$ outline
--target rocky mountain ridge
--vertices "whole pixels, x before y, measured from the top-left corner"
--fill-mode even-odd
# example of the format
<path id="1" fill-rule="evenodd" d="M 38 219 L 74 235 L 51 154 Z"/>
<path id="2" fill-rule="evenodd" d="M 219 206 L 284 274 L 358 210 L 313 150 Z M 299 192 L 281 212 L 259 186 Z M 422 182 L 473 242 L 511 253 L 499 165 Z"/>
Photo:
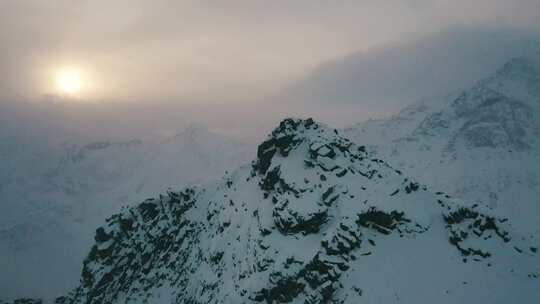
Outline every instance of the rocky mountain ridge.
<path id="1" fill-rule="evenodd" d="M 259 147 L 254 162 L 233 172 L 214 185 L 201 188 L 188 188 L 145 201 L 109 218 L 106 225 L 96 230 L 95 243 L 84 263 L 80 286 L 57 303 L 353 303 L 374 301 L 416 303 L 421 300 L 451 303 L 465 299 L 470 302 L 488 299 L 495 303 L 505 303 L 509 294 L 523 300 L 538 297 L 537 285 L 538 262 L 537 249 L 528 235 L 515 230 L 507 219 L 495 216 L 487 207 L 453 198 L 441 192 L 435 193 L 382 160 L 369 154 L 364 146 L 358 146 L 332 129 L 311 120 L 285 119 Z M 409 277 L 415 271 L 414 281 Z"/>

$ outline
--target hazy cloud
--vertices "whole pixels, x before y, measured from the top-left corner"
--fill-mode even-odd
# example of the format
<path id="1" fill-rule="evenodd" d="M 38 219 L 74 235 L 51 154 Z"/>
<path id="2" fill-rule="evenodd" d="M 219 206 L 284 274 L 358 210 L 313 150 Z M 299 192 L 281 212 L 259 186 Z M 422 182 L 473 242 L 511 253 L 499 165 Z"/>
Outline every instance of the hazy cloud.
<path id="1" fill-rule="evenodd" d="M 357 120 L 367 119 L 371 116 L 384 116 L 396 112 L 408 104 L 424 99 L 437 98 L 471 86 L 477 81 L 489 76 L 504 64 L 510 58 L 529 55 L 540 51 L 540 29 L 519 29 L 493 26 L 489 27 L 456 26 L 443 31 L 434 33 L 418 39 L 386 45 L 362 52 L 357 52 L 321 65 L 307 77 L 291 86 L 282 94 L 283 98 L 288 98 L 306 103 L 330 107 L 338 110 L 346 104 L 350 107 L 354 105 L 361 106 Z"/>
<path id="2" fill-rule="evenodd" d="M 232 1 L 85 1 L 25 1 L 7 0 L 0 3 L 0 59 L 2 95 L 19 94 L 32 97 L 53 92 L 51 74 L 62 65 L 79 65 L 88 77 L 86 97 L 131 100 L 213 100 L 217 98 L 246 99 L 272 91 L 303 75 L 320 62 L 359 50 L 367 50 L 382 44 L 404 41 L 457 24 L 495 24 L 529 28 L 539 24 L 540 6 L 538 1 L 523 0 L 515 1 L 489 0 L 465 1 L 333 1 L 311 0 L 281 1 L 244 0 Z"/>

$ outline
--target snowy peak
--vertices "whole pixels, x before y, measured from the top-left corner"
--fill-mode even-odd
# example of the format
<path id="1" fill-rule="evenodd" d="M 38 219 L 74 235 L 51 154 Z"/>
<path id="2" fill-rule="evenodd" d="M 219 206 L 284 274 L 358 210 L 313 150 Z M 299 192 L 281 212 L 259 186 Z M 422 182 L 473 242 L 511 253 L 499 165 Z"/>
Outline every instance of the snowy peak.
<path id="1" fill-rule="evenodd" d="M 224 135 L 210 131 L 204 124 L 191 124 L 181 132 L 173 136 L 168 138 L 161 142 L 161 146 L 168 147 L 168 149 L 177 149 L 194 154 L 199 154 L 206 158 L 216 158 L 208 154 L 220 153 L 223 150 L 247 150 L 247 146 L 246 144 Z M 242 155 L 243 157 L 247 155 Z"/>
<path id="2" fill-rule="evenodd" d="M 287 158 L 291 152 L 303 144 L 308 145 L 312 156 L 315 160 L 318 156 L 333 159 L 337 153 L 333 149 L 344 150 L 351 145 L 349 140 L 339 136 L 337 129 L 332 131 L 328 128 L 320 124 L 316 123 L 310 118 L 305 120 L 288 118 L 282 121 L 277 128 L 273 130 L 266 141 L 259 145 L 257 152 L 257 158 L 254 164 L 254 169 L 260 173 L 264 174 L 272 164 L 273 157 Z M 309 160 L 304 161 L 309 162 Z"/>
<path id="3" fill-rule="evenodd" d="M 500 93 L 525 102 L 529 102 L 534 106 L 539 106 L 540 102 L 540 53 L 536 53 L 531 55 L 512 59 L 502 67 L 491 77 L 480 84 Z"/>
<path id="4" fill-rule="evenodd" d="M 540 130 L 540 70 L 534 58 L 518 58 L 510 61 L 492 76 L 479 82 L 471 88 L 464 91 L 447 106 L 426 116 L 418 125 L 411 134 L 411 139 L 425 141 L 429 146 L 445 139 L 447 143 L 436 143 L 436 145 L 444 146 L 443 152 L 457 152 L 479 148 L 498 149 L 502 151 L 521 151 L 528 150 L 539 144 L 538 137 Z"/>
<path id="5" fill-rule="evenodd" d="M 455 110 L 456 117 L 466 121 L 457 132 L 454 137 L 453 141 L 463 141 L 467 146 L 474 147 L 502 148 L 518 150 L 530 149 L 535 130 L 538 126 L 534 109 L 526 103 L 493 91 L 484 91 L 478 96 L 475 91 L 466 93 L 456 100 L 453 105 Z M 455 145 L 455 142 L 451 142 L 450 146 Z"/>
<path id="6" fill-rule="evenodd" d="M 266 140 L 257 148 L 257 158 L 253 166 L 255 170 L 262 174 L 266 173 L 276 153 L 283 157 L 287 157 L 290 151 L 297 145 L 305 140 L 306 132 L 311 130 L 311 126 L 314 129 L 318 129 L 318 125 L 314 124 L 313 120 L 309 119 L 305 121 L 298 119 L 289 118 L 282 121 L 278 127 L 272 131 L 267 140 Z"/>
<path id="7" fill-rule="evenodd" d="M 458 288 L 470 288 L 460 284 L 469 262 L 474 262 L 481 275 L 468 276 L 468 280 L 486 281 L 486 276 L 494 286 L 506 287 L 507 279 L 522 281 L 525 287 L 532 284 L 527 277 L 537 272 L 536 247 L 530 246 L 515 233 L 505 219 L 495 217 L 484 207 L 453 199 L 443 193 L 434 193 L 380 159 L 368 158 L 365 151 L 331 129 L 308 119 L 285 119 L 259 147 L 257 157 L 251 166 L 245 166 L 224 177 L 222 181 L 204 188 L 190 188 L 151 199 L 111 217 L 105 226 L 97 229 L 94 245 L 84 263 L 81 286 L 69 296 L 69 303 L 282 303 L 357 303 L 361 301 L 389 300 L 385 280 L 379 281 L 370 274 L 390 272 L 397 265 L 401 266 L 400 278 L 392 287 L 395 292 L 410 294 L 409 272 L 436 267 L 444 273 L 429 272 L 419 276 L 418 288 L 423 289 L 435 273 L 437 279 L 450 285 L 459 280 Z M 404 262 L 399 258 L 388 266 L 387 258 L 403 250 L 410 256 L 421 256 L 420 261 Z M 442 290 L 434 291 L 433 297 L 447 297 L 450 303 L 457 299 Z M 507 261 L 511 261 L 513 275 L 508 274 Z M 369 265 L 377 265 L 377 272 Z"/>
<path id="8" fill-rule="evenodd" d="M 216 136 L 210 132 L 206 125 L 198 123 L 192 123 L 187 127 L 180 133 L 176 135 L 173 139 L 175 138 L 184 137 L 189 139 L 195 142 L 199 141 L 202 138 L 206 138 L 212 136 Z"/>
<path id="9" fill-rule="evenodd" d="M 441 189 L 455 196 L 484 203 L 493 208 L 493 212 L 509 218 L 519 231 L 527 231 L 537 239 L 540 234 L 538 227 L 540 208 L 537 197 L 540 192 L 540 152 L 540 67 L 537 55 L 512 59 L 491 76 L 482 80 L 455 96 L 423 103 L 418 106 L 426 105 L 427 110 L 415 113 L 407 111 L 386 119 L 361 124 L 345 131 L 354 141 L 368 146 L 369 151 L 375 151 L 381 157 L 391 159 L 392 163 L 435 189 Z"/>

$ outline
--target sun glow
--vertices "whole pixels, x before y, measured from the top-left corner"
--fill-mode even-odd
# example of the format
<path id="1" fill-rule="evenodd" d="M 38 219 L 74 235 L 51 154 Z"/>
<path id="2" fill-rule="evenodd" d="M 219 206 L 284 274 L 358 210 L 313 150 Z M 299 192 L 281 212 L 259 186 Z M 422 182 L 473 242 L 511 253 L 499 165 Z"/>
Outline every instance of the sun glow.
<path id="1" fill-rule="evenodd" d="M 57 89 L 62 93 L 70 95 L 75 95 L 81 91 L 82 83 L 81 74 L 79 70 L 72 68 L 66 68 L 59 71 L 56 78 Z"/>

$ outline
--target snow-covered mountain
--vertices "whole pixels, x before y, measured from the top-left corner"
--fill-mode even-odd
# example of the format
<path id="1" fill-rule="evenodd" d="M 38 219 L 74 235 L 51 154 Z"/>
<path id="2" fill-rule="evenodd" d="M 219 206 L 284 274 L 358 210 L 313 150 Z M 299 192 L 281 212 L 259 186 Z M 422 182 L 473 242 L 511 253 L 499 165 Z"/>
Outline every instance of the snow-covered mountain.
<path id="1" fill-rule="evenodd" d="M 16 177 L 8 172 L 2 172 L 5 182 L 0 185 L 3 211 L 0 216 L 0 298 L 8 298 L 25 296 L 40 297 L 52 297 L 66 292 L 75 286 L 80 274 L 80 268 L 89 247 L 96 227 L 102 224 L 104 219 L 111 214 L 120 210 L 121 206 L 132 204 L 161 193 L 169 188 L 179 188 L 193 184 L 205 183 L 248 161 L 250 146 L 224 136 L 216 134 L 200 126 L 193 125 L 180 133 L 157 142 L 149 140 L 130 140 L 122 142 L 103 141 L 86 144 L 65 144 L 56 148 L 51 157 L 43 157 L 43 153 L 31 152 L 20 153 L 25 157 L 12 157 L 16 151 L 6 156 L 18 168 Z M 36 153 L 36 160 L 27 163 L 28 156 Z M 35 169 L 34 164 L 44 168 Z"/>
<path id="2" fill-rule="evenodd" d="M 519 231 L 505 218 L 494 216 L 489 207 L 453 198 L 441 192 L 435 193 L 381 159 L 371 157 L 364 146 L 358 146 L 332 129 L 311 120 L 285 119 L 259 147 L 254 161 L 223 177 L 221 181 L 202 187 L 191 187 L 147 200 L 110 217 L 105 225 L 96 230 L 95 243 L 84 262 L 80 286 L 67 296 L 57 299 L 57 303 L 358 303 L 478 302 L 501 303 L 529 301 L 539 297 L 540 261 L 529 231 Z"/>
<path id="3" fill-rule="evenodd" d="M 516 220 L 516 225 L 523 231 L 528 230 L 539 236 L 540 228 L 536 223 L 540 222 L 540 204 L 537 199 L 540 194 L 540 54 L 512 59 L 492 75 L 459 94 L 438 100 L 431 100 L 408 107 L 396 115 L 387 119 L 366 121 L 345 130 L 345 134 L 355 141 L 367 145 L 369 151 L 376 151 L 378 156 L 390 158 L 397 168 L 404 170 L 435 189 L 442 189 L 460 198 L 477 200 L 497 208 L 497 212 Z"/>

